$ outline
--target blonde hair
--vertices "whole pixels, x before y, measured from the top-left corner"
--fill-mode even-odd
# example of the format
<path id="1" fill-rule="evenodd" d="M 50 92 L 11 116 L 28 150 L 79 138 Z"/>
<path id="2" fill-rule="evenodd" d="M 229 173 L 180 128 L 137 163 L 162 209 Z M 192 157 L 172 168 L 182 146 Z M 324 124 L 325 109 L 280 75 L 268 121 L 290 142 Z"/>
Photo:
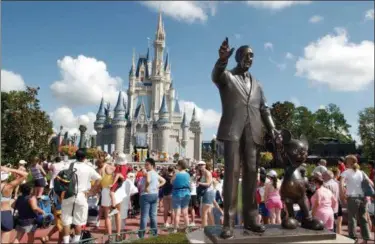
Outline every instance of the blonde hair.
<path id="1" fill-rule="evenodd" d="M 206 170 L 211 171 L 213 167 L 213 163 L 210 161 L 206 163 Z"/>
<path id="2" fill-rule="evenodd" d="M 355 171 L 356 171 L 360 169 L 360 166 L 359 166 L 357 157 L 354 155 L 347 155 L 345 158 L 345 162 L 349 162 L 350 161 L 352 163 L 351 168 Z"/>

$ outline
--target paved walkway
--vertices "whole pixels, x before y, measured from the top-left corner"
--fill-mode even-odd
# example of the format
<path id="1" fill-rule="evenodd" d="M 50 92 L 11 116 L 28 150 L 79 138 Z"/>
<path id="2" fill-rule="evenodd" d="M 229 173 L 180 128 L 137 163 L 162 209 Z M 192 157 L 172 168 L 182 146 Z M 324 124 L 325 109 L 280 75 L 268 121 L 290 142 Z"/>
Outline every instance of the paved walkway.
<path id="1" fill-rule="evenodd" d="M 98 238 L 98 242 L 101 243 L 102 238 L 105 233 L 104 222 L 105 221 L 101 220 L 101 224 L 99 228 L 95 229 L 94 227 L 87 227 L 95 238 Z M 134 231 L 138 230 L 140 221 L 139 216 L 135 217 L 137 218 L 131 218 L 127 219 L 125 231 Z M 46 236 L 50 229 L 38 229 L 36 233 L 36 238 L 34 243 L 41 243 L 40 238 L 44 236 Z M 162 212 L 158 212 L 158 226 L 160 227 L 164 226 L 163 216 Z M 50 243 L 57 243 L 58 239 L 58 235 L 56 232 L 52 237 L 50 241 Z M 343 235 L 347 235 L 347 226 L 343 226 Z M 21 243 L 26 243 L 27 239 L 26 234 L 23 239 L 22 238 Z M 201 222 L 199 218 L 196 218 L 196 225 L 199 226 Z M 374 233 L 372 233 L 372 239 L 374 242 Z M 167 232 L 163 232 L 160 234 L 167 234 Z M 13 233 L 11 240 L 12 241 L 14 237 Z M 181 225 L 183 224 L 182 219 L 181 217 Z M 360 233 L 357 234 L 360 236 Z M 359 232 L 359 228 L 358 231 Z"/>

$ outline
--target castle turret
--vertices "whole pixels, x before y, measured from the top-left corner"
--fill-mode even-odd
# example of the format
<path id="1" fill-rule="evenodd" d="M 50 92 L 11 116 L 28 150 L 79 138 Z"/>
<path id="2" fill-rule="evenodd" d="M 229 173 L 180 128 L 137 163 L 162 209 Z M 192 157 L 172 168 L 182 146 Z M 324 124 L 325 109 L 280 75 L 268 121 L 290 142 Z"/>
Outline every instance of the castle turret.
<path id="1" fill-rule="evenodd" d="M 202 132 L 200 123 L 198 120 L 196 113 L 196 108 L 194 107 L 190 124 L 190 128 L 191 130 L 194 134 L 194 158 L 197 160 L 201 160 L 202 154 Z"/>
<path id="2" fill-rule="evenodd" d="M 124 96 L 122 91 L 120 91 L 118 97 L 117 103 L 114 110 L 114 116 L 112 124 L 115 134 L 115 150 L 120 153 L 124 152 L 125 134 L 126 123 L 125 118 L 126 108 L 124 102 Z"/>
<path id="3" fill-rule="evenodd" d="M 106 117 L 104 103 L 104 98 L 102 97 L 98 112 L 97 112 L 96 116 L 96 120 L 94 123 L 94 127 L 97 132 L 96 139 L 97 143 L 100 145 L 101 142 L 100 135 L 105 123 Z"/>
<path id="4" fill-rule="evenodd" d="M 172 80 L 171 82 L 171 65 L 170 61 L 169 52 L 167 52 L 167 54 L 164 67 L 164 71 L 166 79 L 166 83 L 169 84 L 171 84 Z"/>
<path id="5" fill-rule="evenodd" d="M 157 29 L 154 42 L 154 56 L 152 68 L 152 98 L 154 102 L 152 108 L 154 116 L 154 120 L 158 120 L 158 111 L 161 106 L 161 99 L 163 95 L 166 91 L 165 86 L 165 82 L 163 78 L 164 69 L 163 65 L 163 61 L 165 44 L 165 34 L 163 22 L 161 13 L 159 13 L 159 17 L 158 22 Z"/>
<path id="6" fill-rule="evenodd" d="M 186 147 L 188 142 L 189 137 L 188 132 L 189 127 L 186 116 L 186 112 L 184 112 L 182 121 L 181 125 L 182 133 L 181 143 L 182 145 L 185 149 L 186 151 Z"/>
<path id="7" fill-rule="evenodd" d="M 128 117 L 130 120 L 133 116 L 134 106 L 134 99 L 136 79 L 136 74 L 135 55 L 135 51 L 133 48 L 132 65 L 129 74 L 129 87 L 127 92 L 128 96 Z"/>
<path id="8" fill-rule="evenodd" d="M 162 140 L 159 144 L 160 146 L 159 150 L 162 152 L 167 152 L 168 154 L 168 149 L 170 133 L 171 125 L 169 118 L 169 112 L 167 106 L 166 96 L 164 95 L 163 97 L 161 106 L 159 112 L 159 118 L 157 122 L 157 125 L 162 136 L 158 137 Z"/>
<path id="9" fill-rule="evenodd" d="M 172 85 L 171 83 L 169 90 L 169 120 L 172 121 L 173 121 L 174 110 L 175 106 L 175 90 L 173 86 Z"/>

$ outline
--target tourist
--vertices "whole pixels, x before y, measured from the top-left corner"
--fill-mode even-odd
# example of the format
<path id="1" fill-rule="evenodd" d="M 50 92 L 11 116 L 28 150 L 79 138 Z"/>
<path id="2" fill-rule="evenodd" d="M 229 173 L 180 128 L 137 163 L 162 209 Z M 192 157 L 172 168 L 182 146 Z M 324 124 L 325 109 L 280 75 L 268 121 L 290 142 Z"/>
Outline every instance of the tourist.
<path id="1" fill-rule="evenodd" d="M 341 173 L 345 171 L 346 170 L 345 163 L 345 159 L 344 157 L 340 157 L 338 160 L 338 168 L 340 172 Z"/>
<path id="2" fill-rule="evenodd" d="M 150 226 L 152 235 L 157 236 L 157 214 L 158 192 L 159 188 L 165 184 L 165 180 L 160 176 L 156 173 L 155 168 L 156 165 L 154 160 L 152 158 L 148 158 L 145 162 L 145 168 L 147 172 L 146 174 L 145 181 L 141 183 L 140 189 L 141 187 L 140 196 L 141 214 L 140 229 L 138 233 L 139 237 L 143 238 L 145 233 L 145 229 L 147 224 L 147 219 L 150 218 Z"/>
<path id="3" fill-rule="evenodd" d="M 53 189 L 54 185 L 54 181 L 56 177 L 60 172 L 61 171 L 68 168 L 69 166 L 69 162 L 67 161 L 62 161 L 60 156 L 59 158 L 59 156 L 55 158 L 55 163 L 50 166 L 51 171 L 52 173 L 50 183 L 50 189 Z"/>
<path id="4" fill-rule="evenodd" d="M 282 203 L 280 194 L 279 192 L 281 184 L 279 180 L 278 179 L 276 171 L 272 170 L 270 171 L 269 171 L 267 175 L 270 180 L 270 182 L 265 184 L 264 197 L 266 208 L 267 208 L 269 212 L 269 216 L 270 224 L 281 224 L 281 211 L 283 207 L 283 203 Z"/>
<path id="5" fill-rule="evenodd" d="M 46 173 L 42 166 L 40 164 L 41 160 L 37 157 L 33 157 L 31 160 L 31 173 L 33 178 L 34 184 L 34 193 L 37 198 L 39 198 L 42 196 L 44 189 L 44 188 L 46 185 L 46 178 L 45 180 Z"/>
<path id="6" fill-rule="evenodd" d="M 170 226 L 168 222 L 168 217 L 170 214 L 171 218 L 171 225 L 173 225 L 174 213 L 172 212 L 171 214 L 172 208 L 172 192 L 173 186 L 171 181 L 174 175 L 175 175 L 174 168 L 173 166 L 169 166 L 167 170 L 163 172 L 163 178 L 167 181 L 161 189 L 162 200 L 163 204 L 163 208 L 164 214 L 163 212 L 164 222 L 164 227 L 168 228 Z"/>
<path id="7" fill-rule="evenodd" d="M 110 189 L 110 194 L 112 206 L 112 210 L 113 210 L 110 215 L 112 215 L 119 212 L 119 208 L 118 210 L 117 207 L 121 201 L 115 197 L 115 192 L 121 187 L 122 183 L 126 180 L 128 168 L 127 169 L 127 164 L 126 155 L 122 153 L 118 154 L 117 152 L 116 154 L 114 154 L 115 161 L 115 165 L 114 176 L 113 184 Z"/>
<path id="8" fill-rule="evenodd" d="M 356 240 L 357 239 L 356 232 L 357 221 L 360 227 L 362 239 L 364 240 L 364 244 L 366 244 L 369 239 L 370 241 L 370 230 L 368 225 L 367 216 L 367 200 L 362 189 L 362 181 L 369 177 L 364 173 L 360 169 L 356 155 L 348 155 L 345 159 L 346 170 L 341 174 L 340 185 L 340 195 L 343 202 L 347 202 L 348 220 L 348 229 L 349 237 Z M 373 185 L 372 181 L 368 182 Z M 346 188 L 345 190 L 344 184 L 346 184 Z"/>
<path id="9" fill-rule="evenodd" d="M 195 170 L 191 170 L 189 174 L 190 174 L 190 196 L 189 209 L 191 217 L 190 226 L 195 226 L 195 221 L 196 209 L 200 210 L 199 209 L 199 205 L 197 197 L 197 192 L 196 175 Z"/>
<path id="10" fill-rule="evenodd" d="M 1 176 L 1 189 L 0 193 L 1 205 L 1 243 L 10 243 L 9 239 L 10 233 L 14 227 L 14 223 L 11 205 L 12 191 L 18 186 L 25 180 L 28 174 L 27 172 L 21 170 L 17 170 L 2 166 L 0 166 Z M 7 182 L 11 173 L 17 177 L 10 182 Z"/>
<path id="11" fill-rule="evenodd" d="M 265 198 L 264 198 L 266 179 L 267 179 L 266 175 L 262 174 L 260 176 L 259 183 L 257 191 L 257 193 L 258 199 L 257 197 L 259 211 L 258 222 L 259 223 L 268 224 L 269 222 L 269 212 L 265 204 Z"/>
<path id="12" fill-rule="evenodd" d="M 323 177 L 318 173 L 313 177 L 313 181 L 316 187 L 316 190 L 314 194 L 311 198 L 311 202 L 312 214 L 313 217 L 322 221 L 326 229 L 333 231 L 334 225 L 334 209 L 336 209 L 337 202 L 336 198 L 332 192 L 328 189 L 323 187 Z"/>
<path id="13" fill-rule="evenodd" d="M 17 222 L 15 227 L 16 231 L 16 237 L 13 243 L 19 243 L 23 237 L 26 232 L 27 235 L 27 243 L 34 243 L 35 232 L 37 229 L 37 225 L 35 222 L 38 215 L 45 215 L 45 212 L 38 206 L 37 199 L 34 195 L 31 195 L 32 189 L 28 184 L 22 184 L 20 187 L 21 195 L 13 204 L 14 210 L 17 210 L 18 214 Z"/>
<path id="14" fill-rule="evenodd" d="M 202 197 L 201 204 L 202 212 L 201 210 L 202 227 L 204 227 L 208 225 L 212 225 L 214 224 L 214 220 L 212 212 L 213 202 L 215 198 L 215 192 L 212 185 L 212 175 L 210 171 L 211 169 L 211 164 L 206 164 L 203 160 L 198 163 L 199 178 L 197 184 L 197 194 L 200 195 L 198 192 L 200 192 L 199 188 L 205 193 L 200 197 Z"/>
<path id="15" fill-rule="evenodd" d="M 374 160 L 370 160 L 368 164 L 369 166 L 369 173 L 370 171 L 369 175 L 369 177 L 374 183 L 375 181 L 375 162 Z"/>
<path id="16" fill-rule="evenodd" d="M 20 160 L 18 164 L 18 170 L 20 170 L 26 172 L 27 172 L 27 169 L 25 168 L 27 163 L 25 160 Z M 19 185 L 15 188 L 14 193 L 14 200 L 16 200 L 18 196 Z M 21 183 L 24 184 L 26 183 L 26 179 Z"/>
<path id="17" fill-rule="evenodd" d="M 217 179 L 213 178 L 213 186 L 215 193 L 215 198 L 213 202 L 213 207 L 212 212 L 214 219 L 215 226 L 216 225 L 222 225 L 223 223 L 223 204 L 222 191 L 222 187 L 220 182 L 219 179 Z"/>
<path id="18" fill-rule="evenodd" d="M 324 174 L 323 173 L 328 170 L 326 166 L 327 165 L 327 161 L 324 159 L 320 159 L 318 163 L 317 167 L 315 167 L 312 173 L 313 177 L 316 173 Z"/>
<path id="19" fill-rule="evenodd" d="M 73 223 L 75 231 L 73 241 L 75 243 L 79 242 L 81 235 L 81 229 L 82 225 L 86 225 L 87 221 L 88 213 L 88 206 L 87 195 L 90 188 L 91 190 L 91 181 L 97 181 L 102 178 L 94 169 L 85 163 L 86 156 L 84 150 L 77 150 L 75 154 L 77 160 L 74 164 L 75 173 L 76 173 L 78 181 L 77 184 L 77 195 L 67 198 L 62 200 L 61 209 L 62 207 L 62 213 L 61 217 L 64 228 L 63 233 L 63 241 L 65 244 L 70 242 L 70 228 Z"/>
<path id="20" fill-rule="evenodd" d="M 174 230 L 177 231 L 180 220 L 180 216 L 182 212 L 184 220 L 185 225 L 188 226 L 189 224 L 188 208 L 190 200 L 190 175 L 186 171 L 188 165 L 185 160 L 179 160 L 177 164 L 177 171 L 172 177 L 171 181 L 173 185 L 172 194 L 172 204 L 174 220 Z"/>
<path id="21" fill-rule="evenodd" d="M 340 215 L 342 219 L 342 211 L 339 199 L 340 199 L 339 194 L 339 183 L 334 179 L 334 175 L 332 171 L 328 170 L 329 171 L 324 172 L 322 176 L 322 177 L 324 181 L 323 186 L 331 191 L 335 200 L 338 203 L 334 206 L 333 210 L 334 216 L 334 224 L 333 231 L 339 234 L 341 233 L 341 219 L 340 221 L 340 225 L 338 228 L 337 221 Z"/>

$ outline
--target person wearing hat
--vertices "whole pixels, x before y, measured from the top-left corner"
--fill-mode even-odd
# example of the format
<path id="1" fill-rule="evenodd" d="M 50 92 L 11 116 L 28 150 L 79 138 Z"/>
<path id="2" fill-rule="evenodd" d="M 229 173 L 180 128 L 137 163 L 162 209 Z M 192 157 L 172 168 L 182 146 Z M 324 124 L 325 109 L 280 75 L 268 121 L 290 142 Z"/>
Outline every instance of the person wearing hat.
<path id="1" fill-rule="evenodd" d="M 114 174 L 115 174 L 113 182 L 114 182 L 110 189 L 111 200 L 112 204 L 112 208 L 114 208 L 115 209 L 117 204 L 116 203 L 118 202 L 115 197 L 115 192 L 120 188 L 122 184 L 126 179 L 128 171 L 126 155 L 122 153 L 118 154 L 116 154 L 115 165 L 115 170 Z"/>
<path id="2" fill-rule="evenodd" d="M 277 176 L 277 172 L 273 170 L 270 170 L 267 174 L 267 176 L 270 180 L 270 182 L 265 184 L 264 198 L 266 207 L 269 212 L 269 218 L 270 224 L 281 224 L 281 211 L 283 207 L 283 204 L 281 200 L 280 192 L 279 192 L 281 184 Z"/>
<path id="3" fill-rule="evenodd" d="M 313 177 L 312 181 L 315 186 L 316 190 L 314 194 L 311 198 L 312 212 L 312 216 L 316 219 L 321 220 L 327 230 L 333 231 L 334 227 L 334 210 L 338 204 L 337 200 L 332 191 L 325 187 L 323 187 L 324 181 L 321 173 L 316 173 Z"/>
<path id="4" fill-rule="evenodd" d="M 9 243 L 10 232 L 13 230 L 14 224 L 11 203 L 11 198 L 13 190 L 18 186 L 22 184 L 22 183 L 26 178 L 28 174 L 27 172 L 6 167 L 0 165 L 1 177 L 1 190 L 0 194 L 1 208 L 1 232 L 2 230 L 1 237 L 1 243 Z M 13 174 L 17 177 L 9 183 L 8 181 L 11 172 Z"/>

